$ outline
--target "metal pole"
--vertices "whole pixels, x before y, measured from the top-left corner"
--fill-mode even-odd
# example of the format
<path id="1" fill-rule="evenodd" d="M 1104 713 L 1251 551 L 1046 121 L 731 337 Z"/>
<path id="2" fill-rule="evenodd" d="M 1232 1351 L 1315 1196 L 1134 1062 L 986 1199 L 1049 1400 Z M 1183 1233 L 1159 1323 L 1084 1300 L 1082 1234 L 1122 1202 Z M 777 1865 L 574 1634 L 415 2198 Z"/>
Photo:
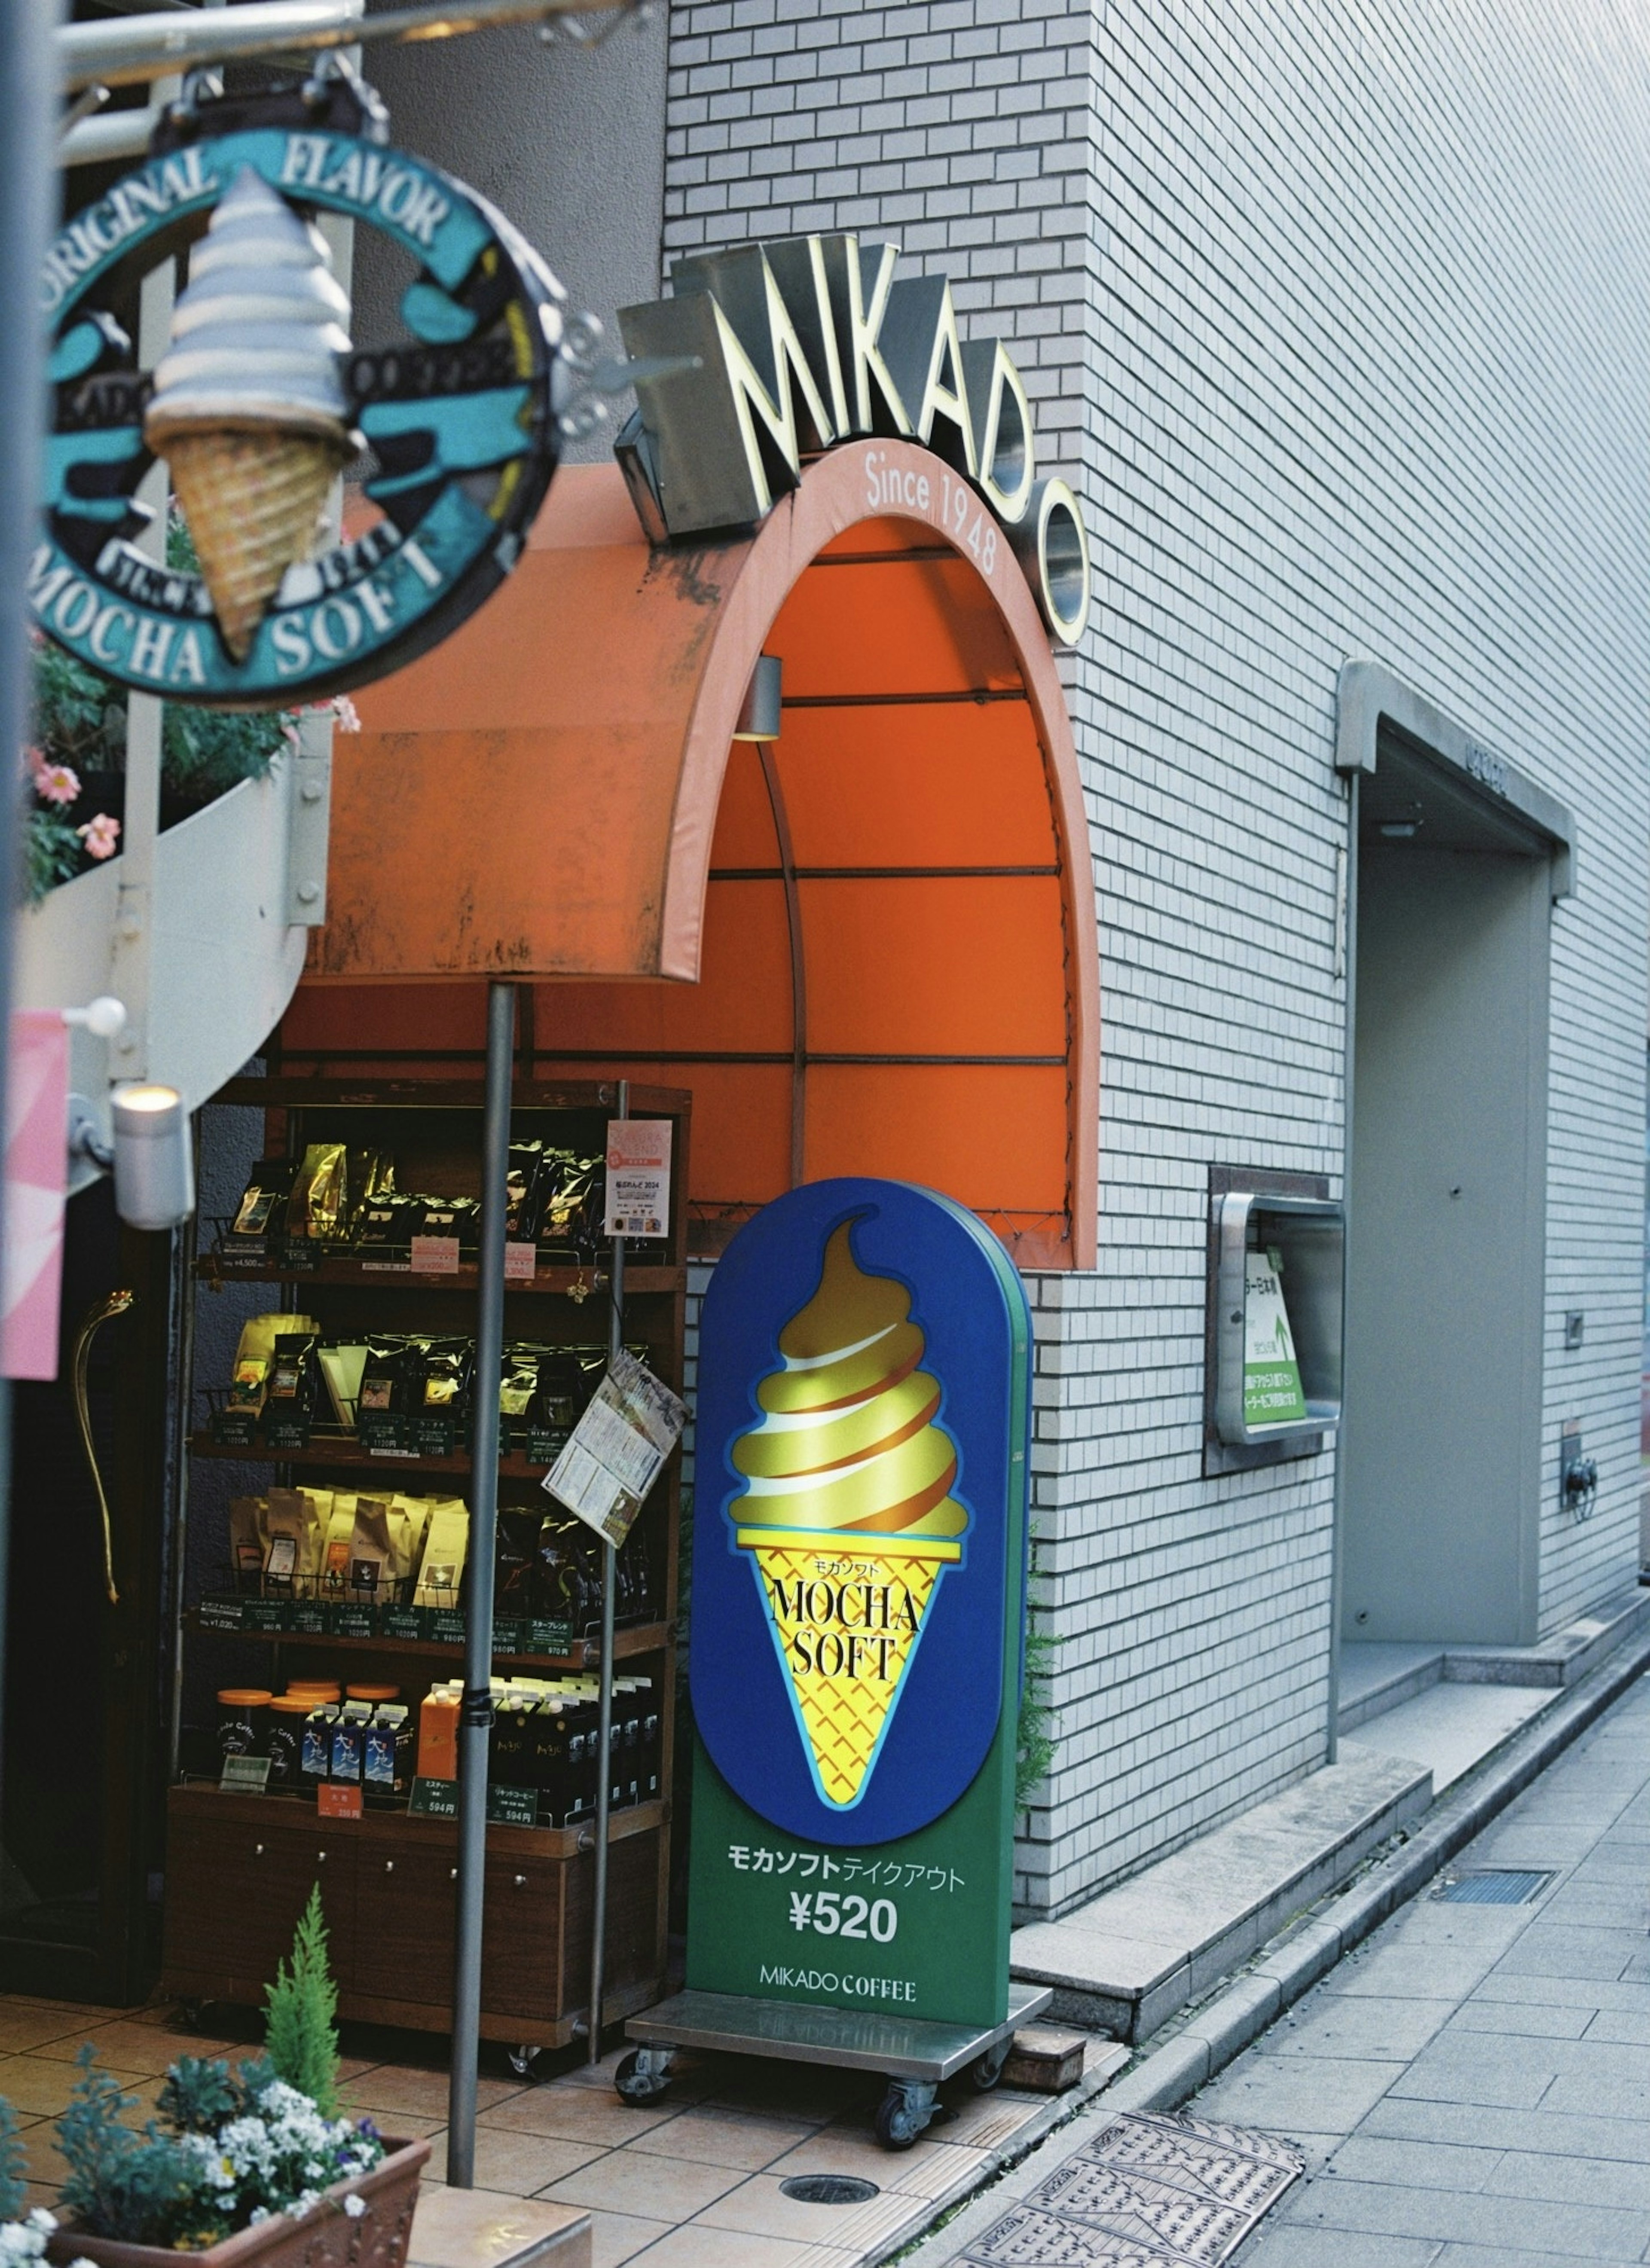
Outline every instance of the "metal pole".
<path id="1" fill-rule="evenodd" d="M 10 1028 L 12 913 L 18 902 L 18 752 L 26 737 L 30 706 L 30 662 L 26 634 L 25 581 L 29 553 L 36 539 L 40 469 L 45 417 L 45 378 L 38 282 L 55 209 L 56 178 L 53 165 L 55 8 L 37 0 L 0 0 L 0 304 L 7 313 L 0 328 L 0 741 L 6 785 L 0 796 L 0 1027 L 9 1039 L 0 1054 L 0 1121 L 3 1124 Z M 0 1688 L 4 1678 L 4 1643 L 11 1455 L 11 1388 L 0 1381 Z"/>
<path id="2" fill-rule="evenodd" d="M 613 1676 L 616 1585 L 616 1551 L 611 1543 L 604 1542 L 601 1635 L 599 1670 L 599 1770 L 596 1796 L 591 1988 L 587 2063 L 596 2065 L 601 2055 L 601 2014 L 605 1986 L 605 1948 L 608 1900 Z M 619 1235 L 611 1240 L 609 1359 L 617 1356 L 623 1344 L 625 1239 Z M 617 1116 L 623 1120 L 629 1116 L 629 1081 L 619 1081 Z"/>
<path id="3" fill-rule="evenodd" d="M 359 0 L 252 0 L 228 11 L 229 20 L 202 24 L 195 8 L 65 26 L 56 35 L 56 76 L 63 92 L 148 83 L 162 75 L 237 60 L 272 59 L 352 46 L 360 41 L 420 42 L 494 28 L 628 11 L 637 0 L 460 0 L 385 11 L 359 22 Z M 42 91 L 41 118 L 54 116 L 50 92 Z M 7 23 L 17 0 L 7 0 Z M 49 147 L 41 162 L 50 168 Z"/>
<path id="4" fill-rule="evenodd" d="M 1343 1359 L 1342 1421 L 1335 1438 L 1335 1464 L 1332 1502 L 1330 1616 L 1325 1761 L 1331 1764 L 1338 1760 L 1342 1616 L 1344 1609 L 1344 1572 L 1347 1409 L 1344 1373 L 1344 1330 L 1351 1260 L 1356 1229 L 1353 1204 L 1353 1143 L 1358 967 L 1357 941 L 1359 866 L 1360 773 L 1355 770 L 1349 774 L 1344 904 L 1338 913 L 1344 928 L 1344 961 L 1343 1199 L 1344 1219 L 1342 1298 Z"/>
<path id="5" fill-rule="evenodd" d="M 474 2187 L 489 1750 L 492 1712 L 490 1692 L 505 1270 L 505 1237 L 516 994 L 512 983 L 494 982 L 489 985 L 479 1264 L 479 1295 L 474 1393 L 473 1454 L 464 1690 L 459 1734 L 458 1847 L 456 1937 L 446 2180 L 451 2188 Z"/>

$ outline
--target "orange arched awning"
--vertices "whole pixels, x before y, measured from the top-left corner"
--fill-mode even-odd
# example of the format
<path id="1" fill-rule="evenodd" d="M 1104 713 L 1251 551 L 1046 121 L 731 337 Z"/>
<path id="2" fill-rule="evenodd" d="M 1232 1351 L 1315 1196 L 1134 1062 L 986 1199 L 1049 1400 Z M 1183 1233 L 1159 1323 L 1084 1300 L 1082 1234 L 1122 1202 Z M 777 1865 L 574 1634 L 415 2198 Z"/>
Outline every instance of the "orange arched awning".
<path id="1" fill-rule="evenodd" d="M 703 1221 L 736 1218 L 797 1179 L 854 1170 L 931 1182 L 982 1211 L 1027 1264 L 1093 1264 L 1098 972 L 1086 827 L 1062 689 L 1022 570 L 974 494 L 917 446 L 858 444 L 821 458 L 755 534 L 720 544 L 649 549 L 615 468 L 572 468 L 559 475 L 514 576 L 461 632 L 360 698 L 364 733 L 336 742 L 328 917 L 283 1036 L 290 1064 L 464 1059 L 479 1048 L 480 979 L 512 976 L 534 987 L 531 1021 L 538 1070 L 691 1084 L 696 1098 L 692 1192 Z M 733 739 L 753 669 L 764 650 L 782 659 L 784 703 L 779 742 L 762 748 Z"/>

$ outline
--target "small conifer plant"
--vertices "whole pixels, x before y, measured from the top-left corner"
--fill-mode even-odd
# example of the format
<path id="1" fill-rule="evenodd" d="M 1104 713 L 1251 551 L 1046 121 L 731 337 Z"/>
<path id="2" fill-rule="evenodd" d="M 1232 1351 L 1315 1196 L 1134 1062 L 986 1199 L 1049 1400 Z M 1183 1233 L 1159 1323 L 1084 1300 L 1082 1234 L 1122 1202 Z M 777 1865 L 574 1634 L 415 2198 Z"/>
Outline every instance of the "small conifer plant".
<path id="1" fill-rule="evenodd" d="M 26 2206 L 26 2161 L 13 2107 L 8 2100 L 0 2096 L 0 2224 L 20 2221 Z"/>
<path id="2" fill-rule="evenodd" d="M 312 2100 L 324 2119 L 337 2117 L 338 2040 L 336 2028 L 336 1989 L 330 1972 L 320 1889 L 317 1881 L 296 1928 L 291 1960 L 281 1962 L 275 1982 L 266 1987 L 265 2055 L 277 2077 Z"/>

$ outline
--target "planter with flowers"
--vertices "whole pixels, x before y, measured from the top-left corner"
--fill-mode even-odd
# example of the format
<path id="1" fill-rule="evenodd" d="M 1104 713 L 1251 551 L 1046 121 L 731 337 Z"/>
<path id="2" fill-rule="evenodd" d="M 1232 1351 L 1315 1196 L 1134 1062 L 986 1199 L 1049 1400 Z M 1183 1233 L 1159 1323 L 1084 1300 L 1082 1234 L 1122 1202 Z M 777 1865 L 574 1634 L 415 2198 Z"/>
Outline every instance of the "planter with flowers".
<path id="1" fill-rule="evenodd" d="M 39 2255 L 69 2268 L 156 2268 L 182 2250 L 223 2268 L 403 2268 L 428 2142 L 385 2139 L 370 2122 L 337 2116 L 335 2006 L 317 1889 L 298 1926 L 292 1957 L 269 1991 L 264 2054 L 233 2069 L 223 2060 L 182 2058 L 168 2070 L 153 2117 L 138 2132 L 121 2122 L 134 2103 L 83 2047 L 78 2081 L 55 2132 L 68 2169 L 57 2215 L 39 2212 L 18 2220 L 21 2193 L 16 2140 L 0 2146 L 0 2268 L 24 2268 Z"/>

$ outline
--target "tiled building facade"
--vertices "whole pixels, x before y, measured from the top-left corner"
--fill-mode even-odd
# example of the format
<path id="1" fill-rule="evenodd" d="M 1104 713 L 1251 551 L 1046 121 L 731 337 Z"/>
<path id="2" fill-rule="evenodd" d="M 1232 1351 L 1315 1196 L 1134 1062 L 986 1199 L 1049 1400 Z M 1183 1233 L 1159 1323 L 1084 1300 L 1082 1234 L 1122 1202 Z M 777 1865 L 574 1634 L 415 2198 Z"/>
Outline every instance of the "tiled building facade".
<path id="1" fill-rule="evenodd" d="M 663 116 L 663 189 L 645 147 L 601 159 L 631 270 L 656 193 L 663 259 L 755 239 L 841 228 L 901 243 L 908 267 L 949 274 L 964 327 L 1012 340 L 1036 408 L 1040 457 L 1083 498 L 1096 553 L 1094 627 L 1064 668 L 1092 831 L 1101 958 L 1099 1267 L 1030 1280 L 1038 1336 L 1034 1594 L 1038 1623 L 1054 1635 L 1057 1757 L 1020 1846 L 1022 1910 L 1055 1914 L 1315 1767 L 1330 1742 L 1337 1459 L 1334 1451 L 1249 1472 L 1203 1476 L 1207 1174 L 1218 1164 L 1321 1174 L 1338 1194 L 1346 1155 L 1349 791 L 1335 767 L 1338 673 L 1355 656 L 1377 659 L 1574 814 L 1578 887 L 1552 909 L 1537 1628 L 1551 1631 L 1637 1572 L 1650 675 L 1650 233 L 1639 188 L 1650 167 L 1650 39 L 1624 3 L 1467 13 L 1329 4 L 1164 10 L 1133 0 L 937 0 L 887 9 L 796 0 L 676 0 L 664 25 L 524 82 L 514 43 L 491 48 L 496 97 L 512 118 L 576 106 L 579 75 L 633 93 L 640 141 Z M 522 181 L 488 179 L 488 136 L 433 114 L 416 57 L 381 73 L 404 131 L 521 210 Z M 1601 1471 L 1595 1515 L 1577 1521 L 1553 1487 L 1560 1425 L 1575 1418 Z M 575 251 L 584 277 L 602 276 L 600 221 Z M 652 295 L 631 274 L 600 301 Z"/>

